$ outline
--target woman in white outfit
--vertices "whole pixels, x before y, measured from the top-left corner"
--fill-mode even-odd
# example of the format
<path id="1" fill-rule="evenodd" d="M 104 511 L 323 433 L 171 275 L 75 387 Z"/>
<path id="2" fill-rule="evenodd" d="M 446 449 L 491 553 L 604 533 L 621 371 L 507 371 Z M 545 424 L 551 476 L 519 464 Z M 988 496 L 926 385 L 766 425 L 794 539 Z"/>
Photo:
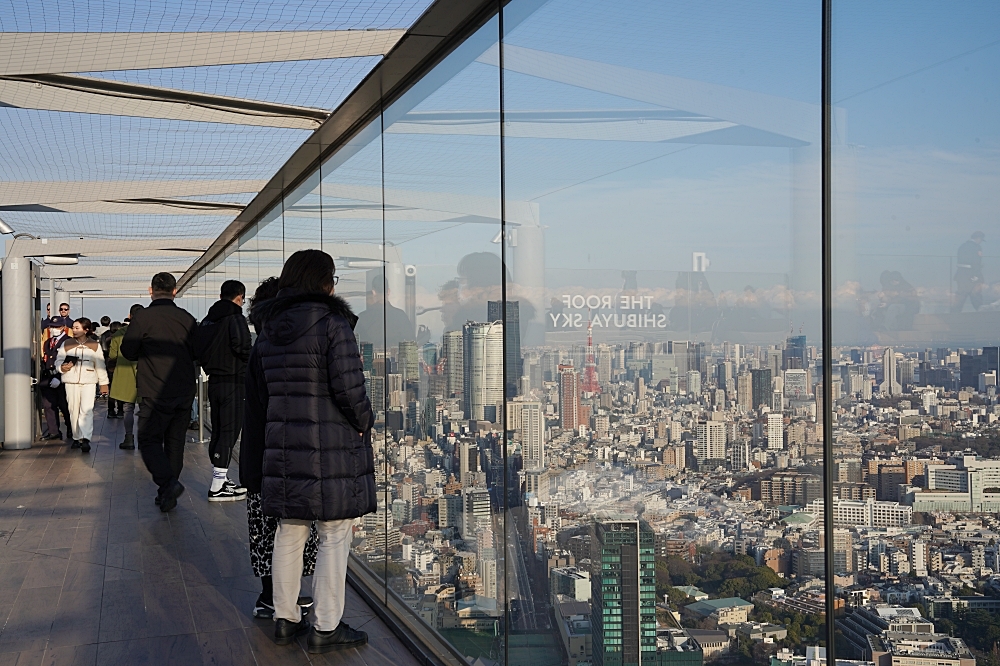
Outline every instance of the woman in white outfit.
<path id="1" fill-rule="evenodd" d="M 61 379 L 65 387 L 68 401 L 74 439 L 71 448 L 80 448 L 85 454 L 91 450 L 90 442 L 93 432 L 93 411 L 95 400 L 95 385 L 99 385 L 101 394 L 106 396 L 109 383 L 103 353 L 97 341 L 91 340 L 88 336 L 92 323 L 87 317 L 74 320 L 70 337 L 59 349 L 55 366 L 61 371 Z"/>

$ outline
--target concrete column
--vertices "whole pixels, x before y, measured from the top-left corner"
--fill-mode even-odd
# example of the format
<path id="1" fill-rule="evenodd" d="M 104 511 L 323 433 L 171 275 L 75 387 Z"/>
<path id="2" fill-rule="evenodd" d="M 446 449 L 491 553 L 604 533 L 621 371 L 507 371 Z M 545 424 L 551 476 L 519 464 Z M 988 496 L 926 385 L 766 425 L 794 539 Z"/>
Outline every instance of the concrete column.
<path id="1" fill-rule="evenodd" d="M 12 252 L 4 262 L 2 273 L 2 305 L 3 335 L 2 346 L 4 362 L 4 449 L 29 449 L 33 443 L 31 359 L 32 326 L 33 322 L 31 266 L 29 260 Z"/>

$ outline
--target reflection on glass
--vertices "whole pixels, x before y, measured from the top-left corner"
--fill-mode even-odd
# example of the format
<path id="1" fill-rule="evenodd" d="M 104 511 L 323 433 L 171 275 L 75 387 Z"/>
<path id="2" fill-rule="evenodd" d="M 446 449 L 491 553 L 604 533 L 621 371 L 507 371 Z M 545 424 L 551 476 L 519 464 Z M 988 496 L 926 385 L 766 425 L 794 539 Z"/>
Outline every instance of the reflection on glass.
<path id="1" fill-rule="evenodd" d="M 507 410 L 522 490 L 508 525 L 511 663 L 698 663 L 724 654 L 735 663 L 763 663 L 780 650 L 801 655 L 825 644 L 822 432 L 815 395 L 820 395 L 820 2 L 780 3 L 750 7 L 672 2 L 605 3 L 553 0 L 530 12 L 537 3 L 516 0 L 507 6 L 503 47 L 507 285 L 522 336 L 506 345 L 520 347 L 520 369 Z M 499 65 L 495 49 L 480 60 Z"/>
<path id="2" fill-rule="evenodd" d="M 902 2 L 871 4 L 851 1 L 834 3 L 833 100 L 839 121 L 832 157 L 834 168 L 834 441 L 837 520 L 848 547 L 845 616 L 839 622 L 838 656 L 871 659 L 873 648 L 856 629 L 870 618 L 906 616 L 907 636 L 885 630 L 877 635 L 884 658 L 902 662 L 916 650 L 935 655 L 933 663 L 995 663 L 1000 625 L 995 596 L 997 513 L 1000 509 L 1000 462 L 996 445 L 998 349 L 1000 342 L 1000 255 L 996 249 L 1000 129 L 995 92 L 1000 63 L 996 37 L 1000 22 L 992 3 L 962 2 L 918 7 Z M 853 515 L 858 505 L 864 507 L 864 517 Z"/>

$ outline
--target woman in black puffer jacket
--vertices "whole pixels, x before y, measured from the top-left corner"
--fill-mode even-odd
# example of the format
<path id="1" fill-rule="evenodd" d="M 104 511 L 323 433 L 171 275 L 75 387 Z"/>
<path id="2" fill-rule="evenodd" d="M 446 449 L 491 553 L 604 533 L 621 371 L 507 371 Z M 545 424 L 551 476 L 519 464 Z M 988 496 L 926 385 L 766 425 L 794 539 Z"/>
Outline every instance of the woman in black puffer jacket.
<path id="1" fill-rule="evenodd" d="M 310 653 L 365 644 L 367 635 L 341 622 L 345 599 L 346 569 L 355 518 L 374 511 L 377 505 L 371 432 L 374 416 L 366 393 L 359 349 L 352 328 L 357 320 L 346 301 L 334 295 L 334 262 L 329 255 L 316 249 L 295 252 L 282 267 L 277 297 L 255 305 L 254 314 L 261 327 L 246 370 L 247 401 L 241 447 L 241 479 L 249 485 L 260 479 L 263 514 L 280 518 L 274 544 L 272 567 L 277 643 L 286 644 L 310 628 L 297 605 L 305 544 L 313 521 L 317 521 L 320 541 L 314 578 L 315 626 L 307 639 Z"/>

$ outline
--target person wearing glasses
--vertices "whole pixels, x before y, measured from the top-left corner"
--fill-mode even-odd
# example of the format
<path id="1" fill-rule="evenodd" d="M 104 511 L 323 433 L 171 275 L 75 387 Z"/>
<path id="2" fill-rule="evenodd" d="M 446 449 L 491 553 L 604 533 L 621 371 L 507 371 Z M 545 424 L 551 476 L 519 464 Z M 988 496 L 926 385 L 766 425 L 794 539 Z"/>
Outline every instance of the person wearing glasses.
<path id="1" fill-rule="evenodd" d="M 278 296 L 253 307 L 254 323 L 262 323 L 248 363 L 246 382 L 247 400 L 241 448 L 241 474 L 248 488 L 255 489 L 260 484 L 263 515 L 280 518 L 273 546 L 272 573 L 276 644 L 290 645 L 296 636 L 309 632 L 307 644 L 310 654 L 365 645 L 368 636 L 343 622 L 347 564 L 355 519 L 376 510 L 377 502 L 371 432 L 375 419 L 366 391 L 361 357 L 353 329 L 357 319 L 347 302 L 335 294 L 335 265 L 330 255 L 319 250 L 300 250 L 291 255 L 281 271 Z M 304 552 L 313 520 L 320 535 L 313 589 L 315 625 L 303 618 L 299 598 Z"/>
<path id="2" fill-rule="evenodd" d="M 72 323 L 72 337 L 60 346 L 55 364 L 61 374 L 60 380 L 65 387 L 71 419 L 73 437 L 72 448 L 79 448 L 84 454 L 91 450 L 90 442 L 93 435 L 93 411 L 96 394 L 95 387 L 99 386 L 101 396 L 107 396 L 109 382 L 106 370 L 103 353 L 99 345 L 88 336 L 93 322 L 86 318 L 78 318 Z"/>

